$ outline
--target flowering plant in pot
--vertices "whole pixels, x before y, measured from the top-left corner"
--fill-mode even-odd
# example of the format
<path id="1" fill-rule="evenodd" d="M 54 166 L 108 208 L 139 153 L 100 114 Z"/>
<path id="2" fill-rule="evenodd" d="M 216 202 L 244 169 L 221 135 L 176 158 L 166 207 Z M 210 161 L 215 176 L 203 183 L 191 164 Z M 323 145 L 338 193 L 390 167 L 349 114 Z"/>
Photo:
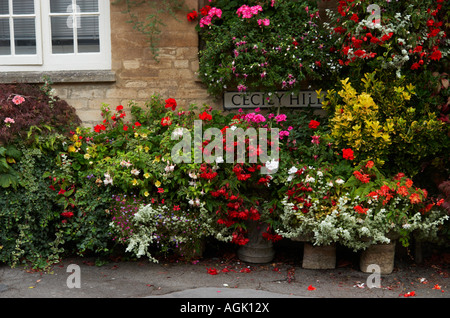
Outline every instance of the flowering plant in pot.
<path id="1" fill-rule="evenodd" d="M 421 240 L 435 240 L 439 229 L 449 217 L 441 207 L 443 200 L 429 199 L 427 190 L 416 187 L 411 179 L 403 173 L 398 173 L 390 178 L 385 177 L 377 168 L 372 160 L 359 164 L 354 170 L 352 177 L 345 183 L 346 199 L 353 211 L 347 209 L 346 214 L 347 224 L 353 224 L 353 238 L 344 242 L 347 246 L 357 249 L 365 248 L 371 244 L 388 243 L 393 239 L 398 239 L 405 247 L 409 246 L 409 242 L 412 235 Z"/>

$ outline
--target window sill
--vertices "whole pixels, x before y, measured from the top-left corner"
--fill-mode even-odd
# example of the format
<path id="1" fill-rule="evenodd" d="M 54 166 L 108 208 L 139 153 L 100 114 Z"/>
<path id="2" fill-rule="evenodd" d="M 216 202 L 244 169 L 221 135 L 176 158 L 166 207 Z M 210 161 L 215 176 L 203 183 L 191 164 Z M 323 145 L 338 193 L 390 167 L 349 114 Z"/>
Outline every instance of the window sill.
<path id="1" fill-rule="evenodd" d="M 28 72 L 24 71 L 18 72 L 0 72 L 0 84 L 25 83 L 43 83 L 44 81 L 43 76 L 47 76 L 53 83 L 87 83 L 110 82 L 116 82 L 115 72 L 106 70 L 98 71 L 89 71 L 84 70 L 80 71 L 62 71 L 40 72 Z"/>

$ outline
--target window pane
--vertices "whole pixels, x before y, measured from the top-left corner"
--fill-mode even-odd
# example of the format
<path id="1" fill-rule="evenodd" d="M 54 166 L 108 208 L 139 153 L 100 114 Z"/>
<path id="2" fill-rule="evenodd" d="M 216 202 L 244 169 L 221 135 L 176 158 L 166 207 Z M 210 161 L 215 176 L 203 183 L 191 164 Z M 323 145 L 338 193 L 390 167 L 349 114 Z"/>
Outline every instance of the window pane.
<path id="1" fill-rule="evenodd" d="M 82 12 L 98 12 L 98 0 L 77 0 L 76 2 Z"/>
<path id="2" fill-rule="evenodd" d="M 82 53 L 85 52 L 100 52 L 99 31 L 99 16 L 81 16 L 81 27 L 77 29 L 78 43 L 78 52 Z"/>
<path id="3" fill-rule="evenodd" d="M 53 13 L 61 13 L 72 12 L 72 0 L 50 0 L 50 12 Z"/>
<path id="4" fill-rule="evenodd" d="M 56 17 L 51 17 L 51 22 L 52 44 L 52 50 L 53 54 L 74 53 L 73 28 L 73 20 L 72 16 L 60 16 Z"/>
<path id="5" fill-rule="evenodd" d="M 34 14 L 34 0 L 13 0 L 13 13 L 16 14 Z"/>
<path id="6" fill-rule="evenodd" d="M 0 55 L 11 55 L 10 34 L 9 19 L 0 19 Z"/>
<path id="7" fill-rule="evenodd" d="M 15 54 L 19 55 L 30 54 L 36 54 L 36 46 L 35 23 L 35 18 L 13 18 L 14 28 L 14 34 L 15 50 Z"/>
<path id="8" fill-rule="evenodd" d="M 9 7 L 8 0 L 0 0 L 0 14 L 9 14 Z"/>

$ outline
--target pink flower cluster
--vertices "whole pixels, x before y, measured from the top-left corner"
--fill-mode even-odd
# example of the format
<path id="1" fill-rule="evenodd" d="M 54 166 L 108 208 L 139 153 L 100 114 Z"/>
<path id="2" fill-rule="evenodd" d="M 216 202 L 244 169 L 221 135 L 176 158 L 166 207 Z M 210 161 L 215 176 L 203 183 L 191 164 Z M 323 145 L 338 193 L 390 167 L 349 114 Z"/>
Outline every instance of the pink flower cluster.
<path id="1" fill-rule="evenodd" d="M 222 14 L 222 10 L 215 7 L 212 7 L 206 16 L 202 17 L 199 23 L 200 27 L 203 27 L 211 24 L 212 20 L 215 16 L 219 18 L 221 18 Z"/>
<path id="2" fill-rule="evenodd" d="M 20 96 L 21 95 L 16 95 L 12 100 L 12 101 L 15 105 L 19 105 L 23 103 L 25 101 L 24 97 Z"/>
<path id="3" fill-rule="evenodd" d="M 242 5 L 236 12 L 239 17 L 246 18 L 251 18 L 255 15 L 256 15 L 261 11 L 263 10 L 261 6 L 259 5 L 253 6 L 251 7 L 246 5 Z"/>
<path id="4" fill-rule="evenodd" d="M 265 19 L 259 19 L 258 21 L 258 25 L 262 26 L 260 25 L 269 26 L 270 24 L 270 20 L 267 18 L 263 18 Z"/>

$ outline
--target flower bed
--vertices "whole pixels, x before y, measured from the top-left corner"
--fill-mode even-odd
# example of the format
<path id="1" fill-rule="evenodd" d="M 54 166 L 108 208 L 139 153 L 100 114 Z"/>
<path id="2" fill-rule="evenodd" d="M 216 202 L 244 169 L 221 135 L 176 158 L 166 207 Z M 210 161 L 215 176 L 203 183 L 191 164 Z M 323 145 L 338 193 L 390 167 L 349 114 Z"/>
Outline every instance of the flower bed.
<path id="1" fill-rule="evenodd" d="M 213 94 L 219 94 L 228 88 L 244 91 L 263 89 L 267 91 L 299 89 L 303 80 L 317 76 L 329 79 L 321 116 L 312 110 L 256 109 L 225 114 L 208 106 L 180 105 L 173 98 L 154 95 L 143 105 L 101 105 L 103 120 L 92 127 L 82 127 L 73 109 L 51 94 L 50 87 L 1 86 L 0 107 L 0 202 L 4 208 L 0 212 L 0 260 L 12 266 L 21 262 L 30 262 L 37 267 L 47 267 L 68 253 L 106 255 L 117 251 L 157 261 L 161 255 L 175 254 L 188 260 L 198 256 L 206 239 L 223 241 L 238 247 L 249 243 L 248 223 L 256 221 L 264 225 L 260 234 L 264 240 L 299 239 L 321 246 L 340 244 L 355 251 L 367 248 L 371 244 L 388 242 L 395 236 L 406 248 L 412 239 L 448 242 L 448 202 L 436 185 L 427 182 L 424 166 L 432 167 L 448 180 L 449 126 L 447 116 L 448 82 L 442 72 L 448 54 L 440 23 L 441 1 L 428 1 L 434 11 L 421 10 L 422 4 L 412 3 L 408 10 L 420 10 L 419 20 L 411 15 L 401 26 L 389 27 L 402 5 L 374 1 L 385 8 L 379 28 L 361 18 L 367 7 L 367 1 L 340 1 L 336 16 L 331 15 L 329 24 L 320 26 L 314 1 L 248 1 L 244 4 L 218 0 L 187 18 L 200 23 L 198 27 L 207 47 L 200 58 L 201 76 Z M 433 32 L 425 40 L 406 35 L 415 26 Z M 400 61 L 384 54 L 403 45 L 407 53 Z M 335 36 L 345 34 L 340 45 Z M 33 112 L 38 102 L 43 112 Z"/>

